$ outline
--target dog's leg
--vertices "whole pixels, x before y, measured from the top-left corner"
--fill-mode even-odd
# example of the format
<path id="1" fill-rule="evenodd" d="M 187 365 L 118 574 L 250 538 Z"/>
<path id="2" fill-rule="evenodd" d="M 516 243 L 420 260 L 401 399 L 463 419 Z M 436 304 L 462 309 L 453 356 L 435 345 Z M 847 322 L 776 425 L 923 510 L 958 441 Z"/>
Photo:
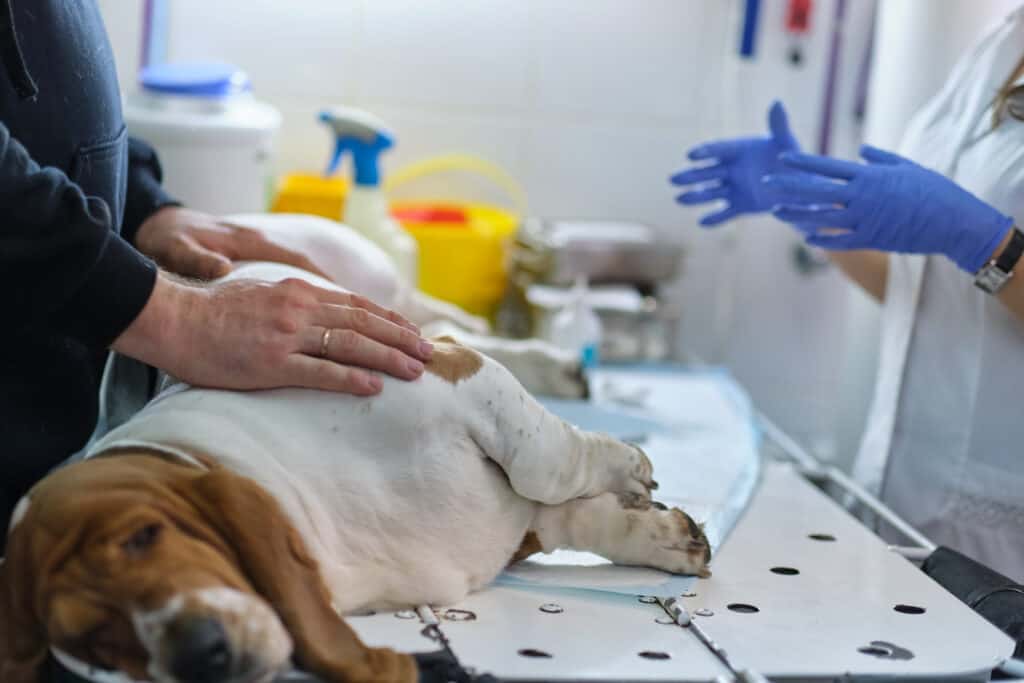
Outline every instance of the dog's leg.
<path id="1" fill-rule="evenodd" d="M 465 373 L 451 381 L 465 381 L 465 389 L 458 394 L 470 435 L 486 455 L 499 464 L 507 474 L 512 488 L 523 497 L 547 504 L 558 504 L 575 498 L 594 496 L 607 492 L 619 494 L 639 504 L 650 499 L 650 490 L 656 486 L 651 477 L 651 464 L 642 451 L 606 435 L 582 431 L 551 414 L 530 395 L 509 371 L 496 362 L 465 347 L 445 345 L 449 351 L 465 356 L 459 362 L 462 368 L 471 356 L 476 362 L 472 375 Z"/>
<path id="2" fill-rule="evenodd" d="M 492 358 L 508 369 L 525 388 L 533 394 L 572 399 L 587 398 L 588 387 L 578 358 L 548 342 L 538 339 L 515 340 L 496 337 L 469 332 L 448 321 L 439 321 L 423 326 L 424 336 L 444 336 L 452 338 L 459 343 L 477 350 Z"/>
<path id="3" fill-rule="evenodd" d="M 638 506 L 635 501 L 608 493 L 593 498 L 573 500 L 557 506 L 540 506 L 531 529 L 535 538 L 530 548 L 549 552 L 561 548 L 594 552 L 618 564 L 648 566 L 679 574 L 711 575 L 706 566 L 710 559 L 710 547 L 702 529 L 686 514 L 677 508 L 668 509 L 661 505 L 645 503 Z"/>

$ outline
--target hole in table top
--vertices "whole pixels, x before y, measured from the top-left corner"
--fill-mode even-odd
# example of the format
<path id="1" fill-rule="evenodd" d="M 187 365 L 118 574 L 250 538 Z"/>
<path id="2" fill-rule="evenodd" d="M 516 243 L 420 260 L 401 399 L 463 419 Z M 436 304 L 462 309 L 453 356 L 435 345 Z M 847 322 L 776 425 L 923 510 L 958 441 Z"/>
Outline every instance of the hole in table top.
<path id="1" fill-rule="evenodd" d="M 727 604 L 728 609 L 735 612 L 747 614 L 758 613 L 760 610 L 756 606 L 743 603 L 733 603 L 728 605 Z"/>
<path id="2" fill-rule="evenodd" d="M 832 542 L 836 541 L 836 537 L 830 534 L 820 533 L 813 533 L 808 535 L 809 538 L 813 540 L 827 542 Z"/>
<path id="3" fill-rule="evenodd" d="M 873 640 L 866 646 L 858 647 L 858 652 L 871 656 L 883 659 L 906 661 L 912 660 L 915 656 L 913 652 L 905 648 L 891 642 L 879 640 Z"/>
<path id="4" fill-rule="evenodd" d="M 790 567 L 779 566 L 770 568 L 771 572 L 776 574 L 790 576 L 797 575 L 800 573 L 798 569 Z"/>
<path id="5" fill-rule="evenodd" d="M 529 658 L 553 658 L 551 654 L 541 650 L 530 648 L 519 649 L 517 653 L 521 656 Z"/>
<path id="6" fill-rule="evenodd" d="M 639 657 L 652 660 L 667 660 L 671 658 L 671 657 L 668 653 L 656 651 L 643 651 L 638 653 Z"/>
<path id="7" fill-rule="evenodd" d="M 905 614 L 914 615 L 924 614 L 927 610 L 925 608 L 913 605 L 901 604 L 894 605 L 894 611 Z"/>
<path id="8" fill-rule="evenodd" d="M 443 618 L 448 621 L 473 621 L 477 619 L 476 615 L 473 611 L 458 609 L 448 609 L 444 611 Z"/>

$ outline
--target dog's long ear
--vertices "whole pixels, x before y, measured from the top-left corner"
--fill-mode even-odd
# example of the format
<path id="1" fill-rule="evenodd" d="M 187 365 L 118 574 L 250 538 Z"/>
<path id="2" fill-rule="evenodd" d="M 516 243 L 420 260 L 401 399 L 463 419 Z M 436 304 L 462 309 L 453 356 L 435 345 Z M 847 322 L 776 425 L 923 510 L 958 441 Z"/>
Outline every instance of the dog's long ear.
<path id="1" fill-rule="evenodd" d="M 44 628 L 35 615 L 32 603 L 34 592 L 35 569 L 30 565 L 32 561 L 28 554 L 29 535 L 26 522 L 22 522 L 19 529 L 9 536 L 6 551 L 6 558 L 0 562 L 0 680 L 4 683 L 41 683 L 43 666 L 47 653 L 47 644 Z"/>
<path id="2" fill-rule="evenodd" d="M 413 658 L 390 650 L 367 648 L 332 607 L 330 595 L 317 566 L 300 537 L 274 498 L 255 482 L 223 468 L 217 468 L 194 482 L 181 494 L 189 498 L 235 552 L 245 573 L 256 589 L 274 607 L 294 640 L 296 658 L 302 668 L 331 680 L 343 680 L 355 683 L 384 681 L 414 683 L 417 679 L 417 669 Z"/>

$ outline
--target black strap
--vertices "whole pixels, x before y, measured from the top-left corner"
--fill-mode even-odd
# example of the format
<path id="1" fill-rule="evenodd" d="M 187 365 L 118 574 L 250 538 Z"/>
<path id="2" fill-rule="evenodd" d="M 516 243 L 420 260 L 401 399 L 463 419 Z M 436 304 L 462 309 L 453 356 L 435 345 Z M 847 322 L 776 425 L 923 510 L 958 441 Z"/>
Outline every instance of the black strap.
<path id="1" fill-rule="evenodd" d="M 1024 233 L 1014 225 L 1012 236 L 1010 242 L 996 261 L 996 266 L 1005 273 L 1012 273 L 1024 252 Z"/>
<path id="2" fill-rule="evenodd" d="M 13 9 L 10 0 L 0 0 L 0 58 L 3 62 L 10 82 L 21 99 L 33 99 L 38 93 L 38 88 L 27 68 L 16 34 Z"/>
<path id="3" fill-rule="evenodd" d="M 948 591 L 1009 636 L 1016 642 L 1015 657 L 1024 657 L 1024 586 L 949 548 L 939 547 L 926 559 L 921 568 L 928 575 Z"/>

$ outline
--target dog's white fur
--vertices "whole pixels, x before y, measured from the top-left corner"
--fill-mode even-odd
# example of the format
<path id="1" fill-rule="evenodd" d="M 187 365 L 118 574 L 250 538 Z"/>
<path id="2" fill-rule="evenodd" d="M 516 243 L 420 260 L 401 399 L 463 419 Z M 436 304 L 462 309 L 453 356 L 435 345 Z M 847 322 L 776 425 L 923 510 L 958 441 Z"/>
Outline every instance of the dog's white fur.
<path id="1" fill-rule="evenodd" d="M 505 366 L 531 393 L 578 399 L 586 395 L 586 386 L 580 372 L 579 361 L 573 354 L 540 340 L 508 340 L 488 335 L 488 322 L 457 307 L 412 288 L 402 281 L 388 255 L 373 243 L 346 225 L 316 216 L 296 214 L 243 214 L 225 217 L 225 221 L 258 230 L 271 242 L 305 255 L 338 286 L 363 295 L 380 305 L 395 310 L 422 328 L 426 336 L 446 335 L 483 352 Z"/>

